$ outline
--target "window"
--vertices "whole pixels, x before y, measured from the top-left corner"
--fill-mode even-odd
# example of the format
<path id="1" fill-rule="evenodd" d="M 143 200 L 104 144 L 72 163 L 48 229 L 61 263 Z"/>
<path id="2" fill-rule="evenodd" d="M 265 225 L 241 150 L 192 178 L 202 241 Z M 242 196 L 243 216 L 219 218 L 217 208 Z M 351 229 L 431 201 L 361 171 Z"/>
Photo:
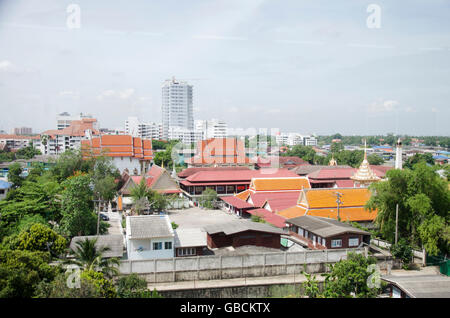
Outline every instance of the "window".
<path id="1" fill-rule="evenodd" d="M 172 242 L 165 242 L 164 247 L 165 245 L 165 249 L 172 249 Z"/>
<path id="2" fill-rule="evenodd" d="M 353 238 L 349 238 L 349 246 L 358 246 L 359 244 L 359 238 L 357 237 L 351 237 Z"/>
<path id="3" fill-rule="evenodd" d="M 180 248 L 177 253 L 179 257 L 180 256 L 189 256 L 196 255 L 196 249 L 194 248 Z"/>
<path id="4" fill-rule="evenodd" d="M 153 245 L 153 250 L 161 250 L 162 248 L 162 242 L 154 242 Z"/>
<path id="5" fill-rule="evenodd" d="M 342 240 L 340 239 L 336 239 L 331 241 L 331 246 L 332 248 L 337 247 L 342 247 Z"/>

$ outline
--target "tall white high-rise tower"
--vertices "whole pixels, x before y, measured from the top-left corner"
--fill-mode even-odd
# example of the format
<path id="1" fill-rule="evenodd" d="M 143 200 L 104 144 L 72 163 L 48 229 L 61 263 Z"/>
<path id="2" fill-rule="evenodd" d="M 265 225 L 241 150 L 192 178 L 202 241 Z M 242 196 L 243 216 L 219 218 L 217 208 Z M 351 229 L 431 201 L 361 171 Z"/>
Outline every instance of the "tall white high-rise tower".
<path id="1" fill-rule="evenodd" d="M 193 86 L 188 84 L 187 82 L 177 81 L 174 77 L 170 80 L 166 80 L 162 87 L 162 121 L 163 139 L 168 139 L 169 135 L 169 129 L 173 127 L 194 131 L 193 102 Z"/>
<path id="2" fill-rule="evenodd" d="M 395 169 L 402 169 L 402 143 L 400 139 L 400 137 L 397 142 L 396 149 L 395 165 Z"/>

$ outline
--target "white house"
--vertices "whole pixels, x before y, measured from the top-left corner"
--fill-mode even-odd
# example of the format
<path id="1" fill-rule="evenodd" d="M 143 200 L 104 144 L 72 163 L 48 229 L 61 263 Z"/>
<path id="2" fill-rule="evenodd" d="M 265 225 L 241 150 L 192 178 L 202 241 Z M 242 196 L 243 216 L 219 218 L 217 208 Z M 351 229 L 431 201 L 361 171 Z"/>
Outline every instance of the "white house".
<path id="1" fill-rule="evenodd" d="M 175 235 L 171 225 L 170 218 L 166 215 L 146 215 L 142 216 L 127 216 L 126 221 L 126 242 L 128 259 L 133 260 L 153 259 L 162 258 L 171 258 L 175 256 L 174 251 L 174 239 Z"/>

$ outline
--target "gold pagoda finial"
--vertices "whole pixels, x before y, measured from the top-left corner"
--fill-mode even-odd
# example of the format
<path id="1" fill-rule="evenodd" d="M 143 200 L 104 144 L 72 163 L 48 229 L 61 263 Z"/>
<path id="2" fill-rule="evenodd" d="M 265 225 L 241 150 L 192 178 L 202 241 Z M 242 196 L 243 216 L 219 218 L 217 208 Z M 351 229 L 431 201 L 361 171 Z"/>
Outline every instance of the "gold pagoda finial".
<path id="1" fill-rule="evenodd" d="M 337 166 L 337 162 L 334 158 L 334 155 L 332 155 L 332 158 L 329 163 L 329 166 Z"/>

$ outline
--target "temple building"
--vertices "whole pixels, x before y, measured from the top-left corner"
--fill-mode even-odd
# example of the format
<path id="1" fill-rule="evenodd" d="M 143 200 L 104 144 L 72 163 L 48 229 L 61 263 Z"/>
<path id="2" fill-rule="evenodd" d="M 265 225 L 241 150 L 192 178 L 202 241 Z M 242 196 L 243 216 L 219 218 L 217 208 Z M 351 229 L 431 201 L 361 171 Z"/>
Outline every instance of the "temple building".
<path id="1" fill-rule="evenodd" d="M 366 145 L 365 143 L 364 154 L 364 158 L 359 168 L 356 172 L 351 178 L 354 182 L 354 186 L 357 187 L 368 187 L 371 183 L 379 181 L 381 178 L 377 176 L 377 175 L 370 167 L 367 157 Z"/>
<path id="2" fill-rule="evenodd" d="M 373 221 L 377 215 L 377 211 L 372 211 L 366 210 L 365 205 L 370 198 L 371 194 L 367 188 L 333 188 L 329 189 L 305 189 L 301 190 L 296 205 L 281 211 L 277 212 L 278 215 L 288 219 L 299 217 L 305 215 L 320 217 L 331 218 L 337 220 L 352 222 L 357 222 L 366 227 L 371 227 Z"/>

